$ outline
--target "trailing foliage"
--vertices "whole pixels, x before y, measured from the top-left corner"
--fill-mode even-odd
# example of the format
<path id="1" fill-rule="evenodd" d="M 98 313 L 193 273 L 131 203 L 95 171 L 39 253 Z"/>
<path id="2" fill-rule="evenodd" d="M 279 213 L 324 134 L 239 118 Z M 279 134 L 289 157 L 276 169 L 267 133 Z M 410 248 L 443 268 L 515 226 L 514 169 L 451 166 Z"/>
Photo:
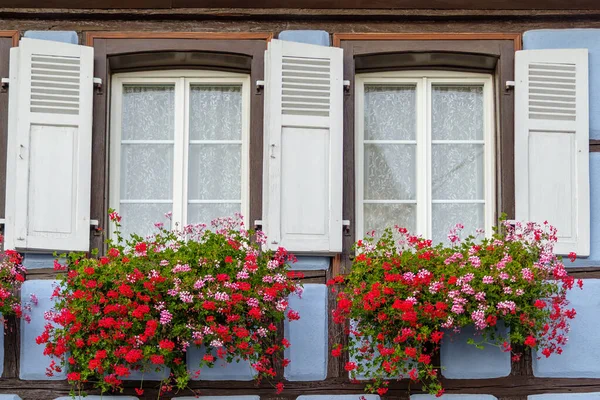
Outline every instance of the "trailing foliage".
<path id="1" fill-rule="evenodd" d="M 274 362 L 289 363 L 283 357 L 283 350 L 290 344 L 278 336 L 277 324 L 287 316 L 291 320 L 300 318 L 297 313 L 288 309 L 287 295 L 302 292 L 287 264 L 294 259 L 283 247 L 274 252 L 260 252 L 259 247 L 266 239 L 261 232 L 256 232 L 256 243 L 249 240 L 254 233 L 244 230 L 241 219 L 228 218 L 212 221 L 213 231 L 203 225 L 188 226 L 170 232 L 157 223 L 157 233 L 145 238 L 135 235 L 124 241 L 117 229 L 115 242 L 108 240 L 107 256 L 90 258 L 82 254 L 70 254 L 66 266 L 55 261 L 55 268 L 65 271 L 53 295 L 57 303 L 54 311 L 47 313 L 48 324 L 37 342 L 45 345 L 44 353 L 60 360 L 49 367 L 49 375 L 66 366 L 74 394 L 79 394 L 87 384 L 104 392 L 121 390 L 124 379 L 134 371 L 149 372 L 168 368 L 171 374 L 161 382 L 161 393 L 186 388 L 190 379 L 199 375 L 201 367 L 213 367 L 218 358 L 232 362 L 248 359 L 259 378 L 275 378 Z M 199 365 L 186 365 L 186 352 L 191 346 L 204 346 L 206 351 Z M 120 216 L 112 211 L 111 218 L 119 226 Z M 283 385 L 279 382 L 276 389 L 281 392 Z M 144 387 L 135 390 L 141 395 Z"/>
<path id="2" fill-rule="evenodd" d="M 11 316 L 22 317 L 26 322 L 30 322 L 30 316 L 23 311 L 29 311 L 32 303 L 37 305 L 37 297 L 33 293 L 29 301 L 22 305 L 20 297 L 17 295 L 20 288 L 25 279 L 26 273 L 26 268 L 22 263 L 23 259 L 21 255 L 14 250 L 5 250 L 0 252 L 0 311 L 1 315 L 0 323 L 3 323 L 5 318 Z M 0 234 L 0 245 L 4 239 Z"/>
<path id="3" fill-rule="evenodd" d="M 557 231 L 546 223 L 542 226 L 532 223 L 514 225 L 502 221 L 491 238 L 477 238 L 472 236 L 460 241 L 460 224 L 449 234 L 450 246 L 432 246 L 431 241 L 412 235 L 402 228 L 388 229 L 379 240 L 371 236 L 355 244 L 357 254 L 350 275 L 329 281 L 329 285 L 343 284 L 337 296 L 337 307 L 334 311 L 334 321 L 348 326 L 350 360 L 345 367 L 353 378 L 361 376 L 371 380 L 367 387 L 370 391 L 385 394 L 390 380 L 406 378 L 421 383 L 424 391 L 441 396 L 443 390 L 438 380 L 439 368 L 431 363 L 447 331 L 459 331 L 465 326 L 474 325 L 481 334 L 482 343 L 497 345 L 504 351 L 513 353 L 513 359 L 521 357 L 512 347 L 518 345 L 540 350 L 545 357 L 561 353 L 569 328 L 568 320 L 575 317 L 575 309 L 568 309 L 567 292 L 574 286 L 574 279 L 568 275 L 561 260 L 552 253 Z M 509 329 L 508 337 L 499 336 L 496 326 L 501 319 Z M 343 349 L 340 344 L 333 349 L 333 356 L 340 356 Z"/>

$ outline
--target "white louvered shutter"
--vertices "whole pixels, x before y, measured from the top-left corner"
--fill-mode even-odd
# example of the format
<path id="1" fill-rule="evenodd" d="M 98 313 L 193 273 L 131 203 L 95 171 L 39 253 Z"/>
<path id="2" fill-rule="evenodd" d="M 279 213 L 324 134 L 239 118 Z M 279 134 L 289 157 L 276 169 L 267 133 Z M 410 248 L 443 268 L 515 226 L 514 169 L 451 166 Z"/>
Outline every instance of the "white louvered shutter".
<path id="1" fill-rule="evenodd" d="M 340 252 L 342 245 L 342 111 L 343 86 L 342 49 L 275 40 L 271 40 L 265 54 L 265 172 L 263 192 L 263 227 L 268 237 L 268 248 L 276 248 L 282 246 L 294 252 Z"/>
<path id="2" fill-rule="evenodd" d="M 516 219 L 523 221 L 548 222 L 558 228 L 558 242 L 554 252 L 560 254 L 574 252 L 582 256 L 589 256 L 590 247 L 589 151 L 588 70 L 588 51 L 584 49 L 530 50 L 516 52 L 515 63 L 515 179 Z"/>
<path id="3" fill-rule="evenodd" d="M 90 215 L 92 110 L 93 82 L 93 48 L 89 47 L 34 39 L 22 39 L 18 47 L 11 49 L 9 96 L 9 130 L 7 160 L 6 228 L 5 247 L 30 250 L 41 250 L 84 251 L 89 249 Z"/>

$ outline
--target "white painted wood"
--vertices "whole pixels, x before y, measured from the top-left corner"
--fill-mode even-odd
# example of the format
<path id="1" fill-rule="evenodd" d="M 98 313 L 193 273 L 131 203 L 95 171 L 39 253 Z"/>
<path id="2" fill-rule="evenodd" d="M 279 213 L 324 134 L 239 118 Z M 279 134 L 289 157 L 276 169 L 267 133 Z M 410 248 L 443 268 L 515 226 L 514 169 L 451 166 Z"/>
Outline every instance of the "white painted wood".
<path id="1" fill-rule="evenodd" d="M 555 250 L 559 255 L 574 252 L 581 256 L 588 256 L 590 251 L 589 149 L 588 49 L 559 49 L 555 50 L 527 50 L 517 52 L 515 60 L 515 211 L 517 220 L 542 222 L 547 221 L 558 229 L 558 242 Z"/>
<path id="2" fill-rule="evenodd" d="M 142 204 L 173 203 L 172 216 L 173 227 L 187 224 L 187 203 L 199 204 L 204 203 L 208 204 L 241 203 L 241 214 L 247 218 L 249 211 L 249 146 L 250 112 L 250 80 L 249 75 L 219 71 L 197 70 L 165 70 L 163 71 L 147 71 L 115 74 L 112 79 L 110 148 L 109 201 L 110 207 L 118 211 L 120 204 L 131 203 Z M 174 157 L 173 196 L 172 200 L 129 200 L 121 199 L 120 190 L 121 144 L 174 144 Z M 240 144 L 242 156 L 241 171 L 241 199 L 199 200 L 188 201 L 188 184 L 189 144 Z M 173 85 L 175 92 L 174 140 L 121 140 L 122 96 L 123 86 L 129 84 L 160 84 Z M 240 85 L 242 94 L 242 140 L 189 140 L 189 98 L 191 84 L 220 85 Z"/>
<path id="3" fill-rule="evenodd" d="M 495 130 L 493 80 L 489 74 L 448 71 L 393 71 L 387 72 L 360 74 L 356 75 L 355 94 L 355 174 L 356 225 L 355 232 L 357 240 L 365 236 L 364 219 L 364 204 L 417 204 L 416 233 L 428 237 L 432 237 L 432 204 L 466 204 L 483 203 L 485 215 L 484 227 L 487 235 L 491 235 L 497 217 L 495 193 Z M 432 144 L 484 144 L 484 200 L 432 200 L 431 185 Z M 416 200 L 376 200 L 364 199 L 364 145 L 369 143 L 386 144 L 416 144 Z M 484 140 L 431 140 L 431 120 L 433 111 L 431 105 L 431 89 L 434 84 L 482 85 L 484 101 Z M 364 87 L 369 84 L 394 85 L 394 84 L 411 85 L 416 88 L 417 113 L 416 118 L 416 140 L 364 140 Z M 394 221 L 389 221 L 392 226 Z"/>
<path id="4" fill-rule="evenodd" d="M 343 76 L 342 49 L 274 40 L 269 43 L 265 59 L 265 133 L 263 205 L 263 228 L 269 238 L 267 247 L 274 249 L 280 246 L 297 253 L 306 252 L 332 253 L 342 251 L 342 124 Z"/>
<path id="5" fill-rule="evenodd" d="M 7 158 L 6 232 L 5 247 L 27 250 L 89 251 L 91 175 L 91 152 L 93 77 L 93 48 L 69 44 L 25 38 L 21 40 L 19 47 L 11 49 L 11 58 L 9 108 L 9 132 Z"/>

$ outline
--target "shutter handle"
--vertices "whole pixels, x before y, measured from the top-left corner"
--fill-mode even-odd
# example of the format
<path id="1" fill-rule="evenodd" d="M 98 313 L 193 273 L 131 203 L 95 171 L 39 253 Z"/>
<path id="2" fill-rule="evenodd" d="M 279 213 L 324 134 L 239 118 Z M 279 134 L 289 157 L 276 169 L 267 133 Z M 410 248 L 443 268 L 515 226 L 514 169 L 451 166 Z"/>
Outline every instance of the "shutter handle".
<path id="1" fill-rule="evenodd" d="M 25 149 L 24 145 L 21 144 L 19 148 L 19 157 L 22 161 L 24 159 L 23 154 L 23 150 Z"/>

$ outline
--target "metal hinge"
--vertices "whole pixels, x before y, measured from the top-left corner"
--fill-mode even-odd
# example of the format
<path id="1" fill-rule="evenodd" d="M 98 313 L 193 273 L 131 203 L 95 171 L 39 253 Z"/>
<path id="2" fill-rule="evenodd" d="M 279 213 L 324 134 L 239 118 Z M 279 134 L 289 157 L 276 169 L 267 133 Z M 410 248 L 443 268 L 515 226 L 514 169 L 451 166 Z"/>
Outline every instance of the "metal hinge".
<path id="1" fill-rule="evenodd" d="M 102 94 L 103 84 L 102 80 L 103 79 L 94 77 L 93 80 L 93 85 L 95 89 L 98 94 Z"/>
<path id="2" fill-rule="evenodd" d="M 506 81 L 505 88 L 507 91 L 515 88 L 515 81 Z"/>
<path id="3" fill-rule="evenodd" d="M 350 80 L 344 80 L 343 83 L 344 91 L 345 93 L 349 93 L 351 88 L 351 84 Z"/>
<path id="4" fill-rule="evenodd" d="M 262 220 L 255 220 L 254 223 L 254 229 L 257 230 L 262 230 L 263 222 Z"/>
<path id="5" fill-rule="evenodd" d="M 351 226 L 350 220 L 343 220 L 342 222 L 343 232 L 345 236 L 350 236 L 350 224 Z"/>
<path id="6" fill-rule="evenodd" d="M 8 78 L 1 78 L 0 83 L 1 88 L 4 90 L 6 90 L 8 87 L 10 83 L 10 79 Z"/>
<path id="7" fill-rule="evenodd" d="M 257 80 L 256 83 L 256 94 L 261 94 L 264 89 L 265 85 L 265 81 L 263 80 Z"/>

